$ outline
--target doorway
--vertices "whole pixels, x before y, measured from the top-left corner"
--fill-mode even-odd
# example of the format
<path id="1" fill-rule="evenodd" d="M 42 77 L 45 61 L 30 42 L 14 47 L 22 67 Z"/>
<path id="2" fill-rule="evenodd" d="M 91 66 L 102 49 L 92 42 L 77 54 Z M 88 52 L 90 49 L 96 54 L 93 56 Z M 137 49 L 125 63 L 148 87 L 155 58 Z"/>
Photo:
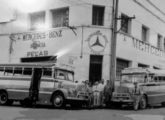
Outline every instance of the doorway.
<path id="1" fill-rule="evenodd" d="M 31 83 L 29 91 L 29 96 L 32 101 L 37 101 L 38 99 L 39 90 L 41 77 L 42 73 L 42 69 L 40 68 L 34 68 L 31 80 Z"/>
<path id="2" fill-rule="evenodd" d="M 102 76 L 102 68 L 103 56 L 99 55 L 90 55 L 90 63 L 89 70 L 90 68 L 89 73 L 89 81 L 91 84 L 92 86 L 97 80 L 99 82 L 101 80 Z"/>

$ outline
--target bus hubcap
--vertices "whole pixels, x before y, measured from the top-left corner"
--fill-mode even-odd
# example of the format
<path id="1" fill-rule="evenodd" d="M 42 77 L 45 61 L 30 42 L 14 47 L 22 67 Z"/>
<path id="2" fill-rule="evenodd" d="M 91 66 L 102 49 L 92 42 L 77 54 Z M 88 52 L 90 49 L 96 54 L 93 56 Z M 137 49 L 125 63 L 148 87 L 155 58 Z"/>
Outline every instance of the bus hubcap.
<path id="1" fill-rule="evenodd" d="M 63 100 L 61 96 L 56 96 L 55 101 L 55 105 L 57 106 L 61 106 L 63 102 Z"/>
<path id="2" fill-rule="evenodd" d="M 7 101 L 7 96 L 4 94 L 3 93 L 0 97 L 0 101 L 2 105 L 3 104 Z"/>

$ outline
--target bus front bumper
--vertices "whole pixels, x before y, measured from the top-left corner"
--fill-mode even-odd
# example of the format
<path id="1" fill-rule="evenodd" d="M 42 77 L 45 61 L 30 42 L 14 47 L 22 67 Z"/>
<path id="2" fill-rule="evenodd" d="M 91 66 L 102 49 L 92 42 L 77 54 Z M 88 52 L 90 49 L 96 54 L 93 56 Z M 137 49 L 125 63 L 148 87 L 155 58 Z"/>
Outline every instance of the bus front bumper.
<path id="1" fill-rule="evenodd" d="M 113 93 L 113 95 L 111 101 L 114 102 L 127 103 L 133 103 L 134 101 L 132 97 L 131 97 L 129 93 Z"/>

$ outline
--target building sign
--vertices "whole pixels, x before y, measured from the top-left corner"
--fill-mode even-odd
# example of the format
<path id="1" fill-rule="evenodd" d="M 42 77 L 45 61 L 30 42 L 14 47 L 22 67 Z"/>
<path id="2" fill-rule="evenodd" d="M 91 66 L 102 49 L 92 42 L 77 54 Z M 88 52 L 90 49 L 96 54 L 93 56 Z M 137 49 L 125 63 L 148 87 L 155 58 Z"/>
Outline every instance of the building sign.
<path id="1" fill-rule="evenodd" d="M 46 46 L 45 42 L 36 41 L 32 41 L 34 42 L 29 46 L 34 49 L 40 48 L 42 48 L 46 47 Z"/>
<path id="2" fill-rule="evenodd" d="M 57 38 L 61 38 L 62 36 L 62 32 L 64 31 L 60 30 L 48 30 L 50 31 L 34 32 L 29 32 L 21 33 L 11 34 L 10 37 L 11 42 L 10 44 L 10 48 L 9 50 L 11 55 L 14 50 L 17 50 L 18 53 L 19 48 L 18 44 L 19 45 L 22 46 L 22 50 L 21 48 L 22 54 L 24 50 L 24 57 L 33 57 L 48 56 L 49 54 L 48 50 L 47 49 L 49 48 L 50 44 L 54 44 L 50 42 L 47 41 L 49 40 Z M 48 47 L 47 45 L 48 43 Z M 17 46 L 18 48 L 16 48 Z"/>
<path id="3" fill-rule="evenodd" d="M 142 51 L 152 54 L 158 56 L 164 56 L 164 52 L 161 50 L 151 45 L 137 39 L 133 38 L 133 44 L 134 48 L 135 48 Z"/>
<path id="4" fill-rule="evenodd" d="M 103 34 L 99 31 L 99 30 L 89 35 L 89 37 L 87 39 L 89 47 L 90 48 L 92 52 L 96 53 L 100 53 L 105 51 L 104 50 L 106 47 L 108 41 L 106 36 Z"/>
<path id="5" fill-rule="evenodd" d="M 51 30 L 49 31 L 39 32 L 35 32 L 23 33 L 11 34 L 10 37 L 11 41 L 12 39 L 17 40 L 21 40 L 25 41 L 30 40 L 38 40 L 47 39 L 51 39 L 55 38 L 62 37 L 62 30 L 57 30 L 59 31 L 55 30 Z"/>
<path id="6" fill-rule="evenodd" d="M 74 46 L 70 48 L 70 45 L 71 47 L 73 43 L 76 43 L 77 45 L 78 40 L 77 42 L 78 37 L 74 35 L 72 30 L 68 29 L 57 29 L 53 28 L 53 29 L 42 31 L 33 31 L 18 33 L 14 33 L 9 36 L 10 42 L 10 50 L 9 48 L 10 56 L 10 60 L 16 62 L 14 61 L 18 61 L 22 58 L 26 58 L 48 56 L 54 56 L 56 55 L 61 56 L 61 53 L 63 56 L 74 49 L 79 48 L 78 46 Z M 73 64 L 75 62 L 71 58 L 69 62 Z M 64 53 L 65 50 L 69 50 Z M 79 43 L 78 44 L 79 46 Z"/>
<path id="7" fill-rule="evenodd" d="M 27 57 L 37 57 L 44 56 L 48 56 L 48 51 L 44 50 L 46 51 L 33 51 L 27 52 Z"/>
<path id="8" fill-rule="evenodd" d="M 37 57 L 44 56 L 48 56 L 48 51 L 46 50 L 42 50 L 44 47 L 46 47 L 46 43 L 45 42 L 37 41 L 32 41 L 32 45 L 31 43 L 30 48 L 31 48 L 36 51 L 28 51 L 27 53 L 27 57 Z M 42 49 L 40 50 L 36 50 L 38 49 Z"/>

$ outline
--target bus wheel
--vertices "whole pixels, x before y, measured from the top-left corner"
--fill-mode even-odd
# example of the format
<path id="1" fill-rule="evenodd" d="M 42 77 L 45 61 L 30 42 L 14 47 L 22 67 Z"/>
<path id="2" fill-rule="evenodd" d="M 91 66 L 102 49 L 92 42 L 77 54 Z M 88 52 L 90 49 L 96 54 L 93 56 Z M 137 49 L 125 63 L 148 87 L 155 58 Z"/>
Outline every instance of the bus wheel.
<path id="1" fill-rule="evenodd" d="M 8 100 L 8 96 L 6 92 L 0 92 L 0 105 L 4 105 L 7 104 Z"/>
<path id="2" fill-rule="evenodd" d="M 19 101 L 21 106 L 24 106 L 25 104 L 24 100 L 21 100 Z"/>
<path id="3" fill-rule="evenodd" d="M 143 95 L 140 101 L 139 105 L 140 109 L 145 109 L 147 106 L 147 101 L 145 96 Z"/>
<path id="4" fill-rule="evenodd" d="M 56 94 L 54 94 L 52 99 L 52 103 L 55 108 L 61 108 L 65 106 L 65 100 L 64 96 L 60 93 Z"/>

